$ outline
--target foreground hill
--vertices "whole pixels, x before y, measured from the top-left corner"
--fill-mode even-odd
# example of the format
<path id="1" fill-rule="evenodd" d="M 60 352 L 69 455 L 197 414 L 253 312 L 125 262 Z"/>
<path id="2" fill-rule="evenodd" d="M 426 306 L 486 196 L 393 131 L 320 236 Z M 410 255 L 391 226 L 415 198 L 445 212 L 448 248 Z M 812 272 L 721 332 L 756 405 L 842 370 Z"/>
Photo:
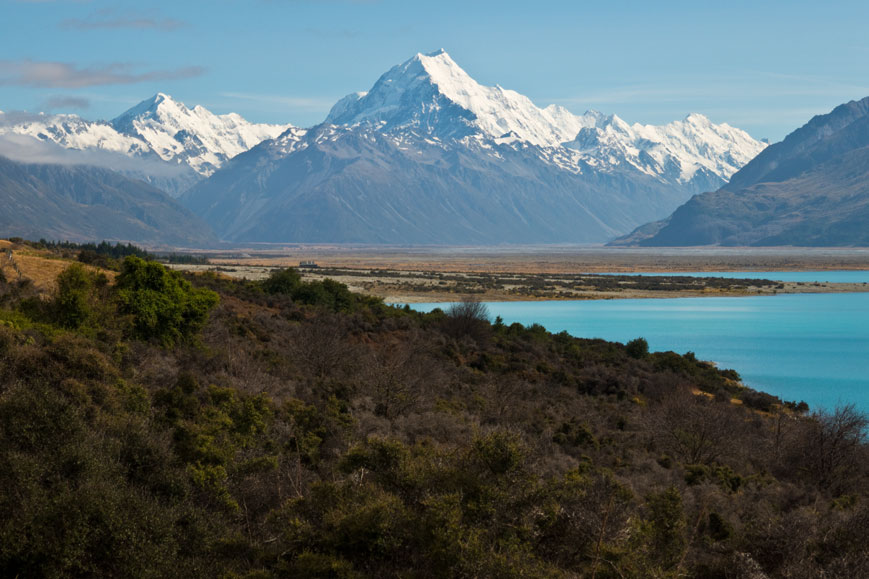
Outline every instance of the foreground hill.
<path id="1" fill-rule="evenodd" d="M 479 85 L 444 50 L 428 55 L 419 54 L 386 72 L 367 93 L 354 93 L 337 102 L 324 123 L 306 132 L 289 131 L 234 158 L 210 178 L 184 194 L 181 202 L 212 225 L 221 237 L 231 241 L 480 244 L 520 243 L 603 242 L 655 216 L 664 216 L 694 193 L 719 186 L 765 146 L 742 131 L 697 115 L 663 126 L 629 125 L 617 117 L 590 112 L 578 117 L 560 106 L 539 108 L 526 97 L 509 89 Z"/>
<path id="2" fill-rule="evenodd" d="M 26 280 L 0 284 L 0 576 L 451 577 L 862 577 L 869 576 L 866 417 L 850 408 L 810 415 L 738 384 L 738 374 L 676 353 L 648 353 L 643 339 L 625 345 L 549 334 L 543 327 L 489 323 L 478 303 L 423 315 L 353 294 L 337 282 L 303 282 L 293 270 L 278 271 L 265 282 L 232 282 L 213 275 L 185 279 L 153 263 L 127 257 L 112 286 L 102 275 L 72 264 L 59 278 L 56 293 L 38 300 Z"/>
<path id="3" fill-rule="evenodd" d="M 806 246 L 869 246 L 869 97 L 839 106 L 827 115 L 818 116 L 780 142 L 769 147 L 733 176 L 730 182 L 718 191 L 695 196 L 665 220 L 643 226 L 613 244 L 653 246 L 736 245 L 770 246 L 783 245 Z"/>
<path id="4" fill-rule="evenodd" d="M 77 241 L 90 241 L 104 239 L 132 241 L 154 245 L 199 246 L 216 242 L 208 226 L 160 190 L 112 171 L 95 167 L 17 163 L 0 156 L 0 203 L 3 207 L 0 217 L 0 235 Z"/>

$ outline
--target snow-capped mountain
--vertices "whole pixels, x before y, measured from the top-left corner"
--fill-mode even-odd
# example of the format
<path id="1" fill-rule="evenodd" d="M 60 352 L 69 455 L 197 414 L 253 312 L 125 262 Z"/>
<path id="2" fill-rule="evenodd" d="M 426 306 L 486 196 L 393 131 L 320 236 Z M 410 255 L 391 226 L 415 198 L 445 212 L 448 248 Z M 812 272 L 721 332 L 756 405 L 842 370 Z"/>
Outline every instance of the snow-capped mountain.
<path id="1" fill-rule="evenodd" d="M 351 125 L 363 122 L 382 124 L 384 129 L 411 128 L 437 133 L 441 137 L 461 137 L 480 131 L 493 138 L 514 138 L 540 146 L 555 146 L 574 137 L 586 123 L 585 118 L 577 117 L 561 107 L 552 106 L 546 109 L 539 109 L 525 96 L 499 86 L 487 87 L 479 84 L 457 65 L 443 49 L 427 55 L 420 54 L 384 74 L 369 92 L 349 94 L 333 108 L 325 122 L 338 125 Z"/>
<path id="2" fill-rule="evenodd" d="M 506 243 L 603 242 L 658 214 L 662 216 L 698 192 L 716 188 L 765 146 L 740 130 L 712 123 L 700 114 L 660 127 L 628 124 L 618 118 L 591 111 L 578 116 L 559 106 L 539 107 L 516 91 L 479 85 L 442 50 L 429 55 L 419 54 L 382 75 L 368 92 L 354 93 L 337 102 L 323 124 L 303 134 L 287 133 L 237 156 L 211 177 L 186 193 L 181 201 L 207 220 L 223 238 L 239 241 L 307 241 L 409 243 Z"/>
<path id="3" fill-rule="evenodd" d="M 717 179 L 725 181 L 760 152 L 767 144 L 755 140 L 744 131 L 725 124 L 717 125 L 701 114 L 691 113 L 683 120 L 660 126 L 636 124 L 630 125 L 615 115 L 598 117 L 594 125 L 583 127 L 572 141 L 564 143 L 564 146 L 580 152 L 582 157 L 598 167 L 613 166 L 626 163 L 648 174 L 658 176 L 671 182 L 684 183 L 703 177 L 713 182 Z M 586 119 L 593 113 L 586 113 Z"/>
<path id="4" fill-rule="evenodd" d="M 110 125 L 121 135 L 129 136 L 147 144 L 148 148 L 164 160 L 185 163 L 202 176 L 208 177 L 229 159 L 267 139 L 271 139 L 292 128 L 292 125 L 256 124 L 248 122 L 238 114 L 217 115 L 198 105 L 191 109 L 167 95 L 160 93 L 142 102 L 110 121 Z"/>
<path id="5" fill-rule="evenodd" d="M 369 91 L 351 94 L 334 104 L 324 123 L 310 129 L 249 123 L 236 114 L 216 115 L 200 106 L 191 108 L 160 93 L 108 122 L 91 122 L 74 115 L 0 115 L 0 154 L 20 148 L 17 141 L 4 147 L 2 133 L 27 136 L 77 154 L 67 164 L 99 164 L 148 181 L 176 196 L 186 191 L 182 202 L 206 219 L 225 239 L 241 241 L 312 241 L 405 243 L 602 242 L 669 213 L 695 193 L 716 189 L 766 146 L 742 131 L 695 114 L 663 126 L 628 124 L 618 117 L 590 111 L 579 116 L 556 104 L 542 108 L 514 90 L 480 85 L 443 50 L 418 55 L 384 73 Z"/>
<path id="6" fill-rule="evenodd" d="M 867 97 L 840 105 L 828 114 L 815 116 L 807 124 L 791 133 L 782 141 L 768 147 L 746 165 L 721 189 L 694 196 L 664 220 L 643 225 L 628 235 L 614 241 L 612 245 L 667 246 L 721 245 L 726 246 L 869 246 L 869 101 Z"/>
<path id="7" fill-rule="evenodd" d="M 0 113 L 0 134 L 12 133 L 34 137 L 42 141 L 56 144 L 68 149 L 81 150 L 95 149 L 123 154 L 129 156 L 140 156 L 149 154 L 151 150 L 149 146 L 137 137 L 120 133 L 108 123 L 100 121 L 89 121 L 73 114 L 58 114 Z"/>
<path id="8" fill-rule="evenodd" d="M 189 108 L 165 94 L 158 93 L 110 121 L 88 121 L 76 115 L 56 114 L 0 113 L 0 135 L 9 133 L 29 136 L 70 150 L 114 153 L 150 162 L 139 167 L 125 167 L 122 172 L 150 181 L 176 195 L 200 179 L 208 177 L 229 159 L 267 139 L 271 139 L 289 131 L 290 136 L 300 132 L 290 125 L 253 124 L 236 114 L 217 115 L 200 106 Z M 115 158 L 107 158 L 104 163 L 91 155 L 91 162 L 112 167 L 117 164 Z"/>
<path id="9" fill-rule="evenodd" d="M 559 164 L 582 160 L 602 170 L 615 168 L 627 164 L 643 172 L 676 183 L 688 183 L 697 176 L 702 182 L 718 186 L 766 147 L 745 132 L 725 124 L 716 125 L 702 115 L 695 114 L 663 126 L 628 124 L 615 115 L 607 116 L 593 110 L 579 116 L 556 104 L 540 109 L 528 98 L 512 90 L 481 85 L 468 75 L 443 49 L 427 55 L 420 54 L 385 73 L 368 93 L 353 93 L 336 103 L 325 122 L 340 125 L 353 125 L 366 122 L 377 125 L 383 130 L 410 129 L 444 138 L 459 138 L 480 133 L 494 139 L 499 143 L 520 142 L 547 148 L 567 147 L 579 152 L 578 156 L 563 152 L 543 154 Z"/>

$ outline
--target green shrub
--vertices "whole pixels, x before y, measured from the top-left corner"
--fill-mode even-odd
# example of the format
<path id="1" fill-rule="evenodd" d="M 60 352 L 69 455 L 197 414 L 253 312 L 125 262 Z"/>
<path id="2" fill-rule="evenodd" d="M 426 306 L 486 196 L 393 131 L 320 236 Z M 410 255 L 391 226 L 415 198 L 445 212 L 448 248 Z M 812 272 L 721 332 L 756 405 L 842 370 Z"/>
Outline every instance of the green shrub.
<path id="1" fill-rule="evenodd" d="M 293 296 L 294 291 L 302 284 L 300 274 L 293 268 L 287 268 L 274 271 L 267 279 L 261 282 L 261 287 L 266 293 L 271 295 L 280 294 Z"/>
<path id="2" fill-rule="evenodd" d="M 120 313 L 132 316 L 134 336 L 146 340 L 155 339 L 167 347 L 192 339 L 206 322 L 210 311 L 218 302 L 218 295 L 209 289 L 194 288 L 176 272 L 168 270 L 157 262 L 149 262 L 133 256 L 128 256 L 123 263 L 121 274 L 117 278 L 116 290 Z"/>
<path id="3" fill-rule="evenodd" d="M 353 310 L 358 298 L 349 290 L 347 286 L 331 279 L 319 281 L 303 282 L 299 273 L 293 267 L 274 271 L 267 280 L 260 282 L 260 286 L 264 292 L 270 295 L 287 295 L 300 304 L 323 307 L 336 312 Z"/>
<path id="4" fill-rule="evenodd" d="M 626 345 L 626 350 L 629 356 L 636 359 L 641 359 L 645 357 L 649 354 L 649 348 L 647 340 L 641 337 L 640 337 L 630 341 Z"/>
<path id="5" fill-rule="evenodd" d="M 53 313 L 57 324 L 66 328 L 75 329 L 87 322 L 92 313 L 90 301 L 94 282 L 93 275 L 80 265 L 73 263 L 57 276 L 57 290 L 53 304 Z"/>

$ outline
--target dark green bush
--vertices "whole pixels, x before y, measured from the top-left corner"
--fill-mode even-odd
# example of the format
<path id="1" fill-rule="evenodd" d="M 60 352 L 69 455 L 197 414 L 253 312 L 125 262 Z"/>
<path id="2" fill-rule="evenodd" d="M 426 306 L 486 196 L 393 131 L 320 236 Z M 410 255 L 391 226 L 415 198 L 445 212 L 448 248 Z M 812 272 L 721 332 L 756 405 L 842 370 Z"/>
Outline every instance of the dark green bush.
<path id="1" fill-rule="evenodd" d="M 629 356 L 636 359 L 641 359 L 649 355 L 649 348 L 647 340 L 641 337 L 640 337 L 630 341 L 626 345 L 626 350 Z"/>
<path id="2" fill-rule="evenodd" d="M 299 273 L 293 268 L 275 270 L 268 278 L 260 283 L 264 292 L 271 295 L 285 295 L 291 297 L 293 301 L 299 304 L 322 307 L 335 312 L 343 311 L 347 312 L 354 310 L 357 303 L 365 302 L 348 290 L 346 285 L 330 279 L 319 281 L 303 282 Z"/>
<path id="3" fill-rule="evenodd" d="M 280 294 L 292 296 L 294 292 L 302 283 L 300 274 L 293 268 L 283 268 L 275 271 L 266 279 L 261 282 L 261 286 L 267 294 Z"/>
<path id="4" fill-rule="evenodd" d="M 134 336 L 146 340 L 155 339 L 165 346 L 171 346 L 177 343 L 191 340 L 206 322 L 209 312 L 218 302 L 218 295 L 210 290 L 192 287 L 178 272 L 171 271 L 156 262 L 150 262 L 130 255 L 124 261 L 121 272 L 116 281 L 116 288 L 119 313 L 131 315 Z"/>
<path id="5" fill-rule="evenodd" d="M 91 295 L 94 285 L 94 275 L 78 264 L 72 264 L 57 277 L 57 289 L 53 304 L 53 311 L 56 323 L 62 327 L 74 329 L 86 323 L 92 314 Z"/>

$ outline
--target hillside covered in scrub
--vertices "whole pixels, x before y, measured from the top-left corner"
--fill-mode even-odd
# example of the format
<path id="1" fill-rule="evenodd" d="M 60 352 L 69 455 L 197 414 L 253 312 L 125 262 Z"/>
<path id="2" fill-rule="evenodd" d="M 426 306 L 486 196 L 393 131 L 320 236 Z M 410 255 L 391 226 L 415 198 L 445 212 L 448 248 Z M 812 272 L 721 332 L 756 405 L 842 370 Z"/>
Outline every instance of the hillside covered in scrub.
<path id="1" fill-rule="evenodd" d="M 25 278 L 0 275 L 0 576 L 17 577 L 694 577 L 869 577 L 866 417 L 850 406 L 819 413 L 743 387 L 737 373 L 674 352 L 650 353 L 642 338 L 624 345 L 485 320 L 485 307 L 470 301 L 425 315 L 352 293 L 336 281 L 303 282 L 294 270 L 279 270 L 263 282 L 235 282 L 213 274 L 184 276 L 136 255 L 95 256 L 89 249 L 82 262 L 70 260 L 51 291 L 41 292 Z"/>

